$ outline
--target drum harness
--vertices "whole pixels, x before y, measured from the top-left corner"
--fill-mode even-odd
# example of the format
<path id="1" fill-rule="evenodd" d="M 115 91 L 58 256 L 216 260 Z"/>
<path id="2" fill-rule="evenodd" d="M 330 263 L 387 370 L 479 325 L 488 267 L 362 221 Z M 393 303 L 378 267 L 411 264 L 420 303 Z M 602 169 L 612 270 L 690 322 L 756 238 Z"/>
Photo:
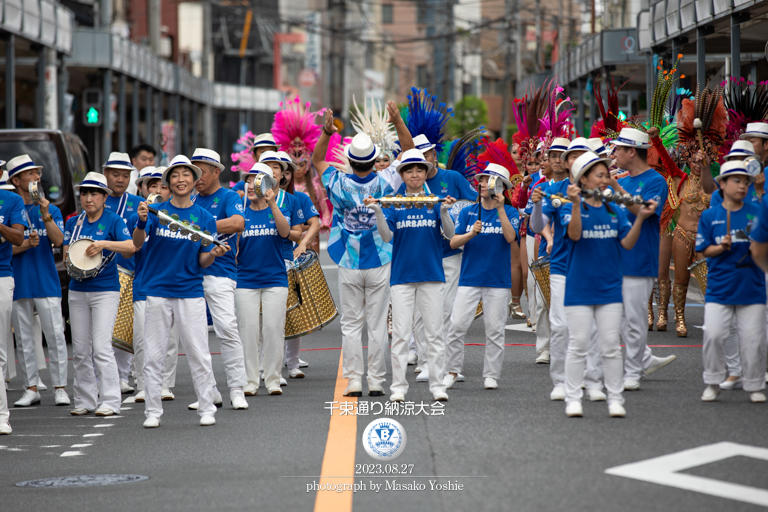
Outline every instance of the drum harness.
<path id="1" fill-rule="evenodd" d="M 72 235 L 71 242 L 77 241 L 80 237 L 81 229 L 87 214 L 84 210 L 78 218 L 75 228 Z M 102 262 L 98 269 L 95 277 L 99 275 L 101 271 L 115 259 L 117 253 L 110 251 L 106 251 L 108 252 L 107 256 L 102 259 Z M 124 193 L 121 199 L 116 213 L 122 218 L 122 215 L 126 207 L 128 195 Z"/>

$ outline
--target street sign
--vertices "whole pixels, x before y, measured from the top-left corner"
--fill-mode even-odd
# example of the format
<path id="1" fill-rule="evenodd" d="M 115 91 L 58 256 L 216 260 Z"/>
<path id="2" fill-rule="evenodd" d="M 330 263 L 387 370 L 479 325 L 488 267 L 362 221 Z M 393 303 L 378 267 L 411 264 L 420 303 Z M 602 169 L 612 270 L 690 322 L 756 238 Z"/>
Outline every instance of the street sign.
<path id="1" fill-rule="evenodd" d="M 311 88 L 316 85 L 316 81 L 315 74 L 312 70 L 304 69 L 298 75 L 298 86 L 302 88 Z"/>

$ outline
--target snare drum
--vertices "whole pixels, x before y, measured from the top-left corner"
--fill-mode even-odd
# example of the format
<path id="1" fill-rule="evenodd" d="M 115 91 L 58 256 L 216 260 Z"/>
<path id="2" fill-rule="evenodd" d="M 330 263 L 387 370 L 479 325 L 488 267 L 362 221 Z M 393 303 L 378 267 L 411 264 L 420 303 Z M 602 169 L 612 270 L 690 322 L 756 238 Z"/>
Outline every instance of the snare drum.
<path id="1" fill-rule="evenodd" d="M 530 269 L 533 273 L 536 282 L 544 299 L 547 309 L 549 309 L 550 301 L 550 256 L 545 256 L 538 259 L 530 265 Z"/>
<path id="2" fill-rule="evenodd" d="M 72 278 L 78 281 L 94 277 L 98 274 L 103 258 L 102 251 L 93 256 L 87 256 L 85 252 L 89 246 L 93 244 L 94 240 L 87 238 L 80 238 L 70 245 L 67 254 L 65 264 L 67 272 Z"/>
<path id="3" fill-rule="evenodd" d="M 332 321 L 339 315 L 321 268 L 317 253 L 309 249 L 305 254 L 298 257 L 293 264 L 295 274 L 296 292 L 299 299 L 299 306 L 286 314 L 285 339 L 297 338 L 321 329 Z"/>
<path id="4" fill-rule="evenodd" d="M 696 279 L 703 295 L 706 297 L 706 293 L 708 276 L 708 267 L 706 259 L 702 259 L 693 263 L 688 269 L 690 272 Z"/>
<path id="5" fill-rule="evenodd" d="M 119 275 L 120 289 L 120 299 L 118 312 L 113 331 L 112 340 L 112 345 L 116 348 L 123 350 L 130 353 L 134 353 L 133 344 L 133 322 L 134 318 L 133 301 L 133 279 L 134 273 L 117 265 Z"/>

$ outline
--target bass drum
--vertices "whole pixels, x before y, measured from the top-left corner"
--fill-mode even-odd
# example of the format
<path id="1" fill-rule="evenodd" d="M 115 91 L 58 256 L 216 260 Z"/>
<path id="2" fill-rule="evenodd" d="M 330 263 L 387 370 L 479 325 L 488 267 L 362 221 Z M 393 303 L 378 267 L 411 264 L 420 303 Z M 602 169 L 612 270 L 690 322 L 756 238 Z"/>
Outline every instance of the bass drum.
<path id="1" fill-rule="evenodd" d="M 708 278 L 708 267 L 706 257 L 693 263 L 688 269 L 690 272 L 696 279 L 703 295 L 706 297 L 707 284 Z"/>
<path id="2" fill-rule="evenodd" d="M 545 304 L 548 310 L 550 305 L 550 256 L 545 256 L 538 259 L 530 265 L 530 269 L 533 273 L 536 282 L 545 300 Z"/>
<path id="3" fill-rule="evenodd" d="M 321 329 L 334 320 L 339 315 L 322 270 L 317 253 L 311 249 L 299 257 L 293 263 L 295 274 L 295 288 L 299 303 L 299 306 L 286 313 L 285 339 L 291 339 L 303 336 Z"/>
<path id="4" fill-rule="evenodd" d="M 133 272 L 118 266 L 119 279 L 120 285 L 120 297 L 118 313 L 113 330 L 112 341 L 113 347 L 130 353 L 134 353 L 133 342 L 133 323 L 134 319 L 133 300 Z"/>

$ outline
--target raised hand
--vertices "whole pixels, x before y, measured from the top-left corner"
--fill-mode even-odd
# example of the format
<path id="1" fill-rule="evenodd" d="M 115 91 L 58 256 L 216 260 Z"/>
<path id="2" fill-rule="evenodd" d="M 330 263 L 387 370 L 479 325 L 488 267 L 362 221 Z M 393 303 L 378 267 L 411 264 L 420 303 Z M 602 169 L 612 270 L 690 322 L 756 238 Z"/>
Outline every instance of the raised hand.
<path id="1" fill-rule="evenodd" d="M 334 124 L 334 120 L 333 111 L 330 109 L 326 109 L 324 113 L 324 131 L 332 134 L 338 131 Z"/>

